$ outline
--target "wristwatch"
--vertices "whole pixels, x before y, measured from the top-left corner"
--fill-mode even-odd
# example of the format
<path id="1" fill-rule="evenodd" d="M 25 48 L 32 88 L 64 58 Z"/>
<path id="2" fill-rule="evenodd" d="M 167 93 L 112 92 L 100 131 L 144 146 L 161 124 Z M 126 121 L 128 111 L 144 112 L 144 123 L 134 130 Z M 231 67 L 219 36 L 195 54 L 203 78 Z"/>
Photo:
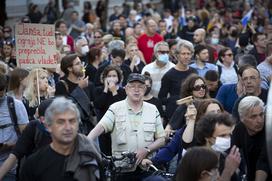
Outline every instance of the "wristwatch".
<path id="1" fill-rule="evenodd" d="M 148 147 L 144 147 L 145 149 L 148 153 L 148 154 L 152 152 L 151 151 Z"/>

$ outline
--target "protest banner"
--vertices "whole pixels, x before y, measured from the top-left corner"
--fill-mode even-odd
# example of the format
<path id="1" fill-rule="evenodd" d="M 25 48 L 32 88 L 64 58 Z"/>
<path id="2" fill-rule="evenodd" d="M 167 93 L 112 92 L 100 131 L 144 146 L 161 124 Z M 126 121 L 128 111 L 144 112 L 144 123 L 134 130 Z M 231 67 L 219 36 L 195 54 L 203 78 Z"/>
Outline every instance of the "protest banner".
<path id="1" fill-rule="evenodd" d="M 55 29 L 54 25 L 42 24 L 18 23 L 20 24 L 16 24 L 15 32 L 16 46 L 16 54 L 17 66 L 20 67 L 29 69 L 37 67 L 51 68 L 55 68 L 57 63 L 55 58 L 56 54 L 55 33 Z"/>

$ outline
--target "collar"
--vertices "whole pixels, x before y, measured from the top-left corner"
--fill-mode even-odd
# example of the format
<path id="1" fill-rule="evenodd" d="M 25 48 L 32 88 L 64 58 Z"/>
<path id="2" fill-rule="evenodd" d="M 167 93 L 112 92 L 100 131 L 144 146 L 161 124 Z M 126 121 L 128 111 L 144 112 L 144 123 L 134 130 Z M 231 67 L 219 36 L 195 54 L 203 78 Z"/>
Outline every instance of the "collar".
<path id="1" fill-rule="evenodd" d="M 127 108 L 127 110 L 130 112 L 134 112 L 132 113 L 138 114 L 142 113 L 143 109 L 143 102 L 141 108 L 138 112 L 135 112 L 131 106 L 130 106 L 128 102 L 128 98 L 125 99 L 125 100 Z"/>

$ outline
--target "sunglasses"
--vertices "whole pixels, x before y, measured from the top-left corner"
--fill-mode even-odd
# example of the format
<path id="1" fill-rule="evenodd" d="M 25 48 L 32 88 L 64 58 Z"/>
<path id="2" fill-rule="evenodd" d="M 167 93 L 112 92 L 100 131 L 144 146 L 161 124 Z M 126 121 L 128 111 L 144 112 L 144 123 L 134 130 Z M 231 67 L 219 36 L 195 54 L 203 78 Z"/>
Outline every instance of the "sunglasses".
<path id="1" fill-rule="evenodd" d="M 193 87 L 193 91 L 200 91 L 202 87 L 203 90 L 206 90 L 207 86 L 204 84 L 200 84 L 202 85 L 197 85 Z"/>
<path id="2" fill-rule="evenodd" d="M 163 51 L 159 50 L 158 53 L 163 54 L 169 54 L 169 51 Z"/>

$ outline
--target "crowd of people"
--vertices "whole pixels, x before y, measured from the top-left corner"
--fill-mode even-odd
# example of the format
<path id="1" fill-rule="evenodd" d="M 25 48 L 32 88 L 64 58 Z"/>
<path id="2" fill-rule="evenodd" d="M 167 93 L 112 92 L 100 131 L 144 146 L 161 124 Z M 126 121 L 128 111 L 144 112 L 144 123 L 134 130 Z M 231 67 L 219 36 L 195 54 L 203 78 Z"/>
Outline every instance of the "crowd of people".
<path id="1" fill-rule="evenodd" d="M 135 162 L 131 163 L 126 158 L 114 164 L 122 170 L 111 179 L 120 181 L 157 180 L 164 180 L 164 177 L 152 177 L 148 171 L 151 165 L 174 174 L 173 180 L 180 181 L 220 180 L 227 181 L 268 181 L 272 179 L 267 150 L 265 117 L 268 92 L 272 78 L 272 0 L 225 0 L 165 1 L 145 4 L 140 1 L 114 6 L 112 14 L 107 15 L 108 0 L 99 0 L 95 9 L 89 1 L 84 2 L 83 17 L 75 9 L 72 2 L 67 1 L 63 12 L 59 13 L 54 0 L 50 0 L 42 14 L 38 5 L 31 3 L 28 7 L 28 14 L 19 21 L 23 23 L 43 23 L 55 25 L 56 68 L 34 68 L 30 70 L 18 67 L 16 61 L 16 45 L 12 26 L 0 27 L 0 180 L 11 181 L 88 180 L 104 180 L 102 153 L 109 156 L 120 157 L 124 152 L 135 153 Z M 249 15 L 245 22 L 245 15 Z"/>

